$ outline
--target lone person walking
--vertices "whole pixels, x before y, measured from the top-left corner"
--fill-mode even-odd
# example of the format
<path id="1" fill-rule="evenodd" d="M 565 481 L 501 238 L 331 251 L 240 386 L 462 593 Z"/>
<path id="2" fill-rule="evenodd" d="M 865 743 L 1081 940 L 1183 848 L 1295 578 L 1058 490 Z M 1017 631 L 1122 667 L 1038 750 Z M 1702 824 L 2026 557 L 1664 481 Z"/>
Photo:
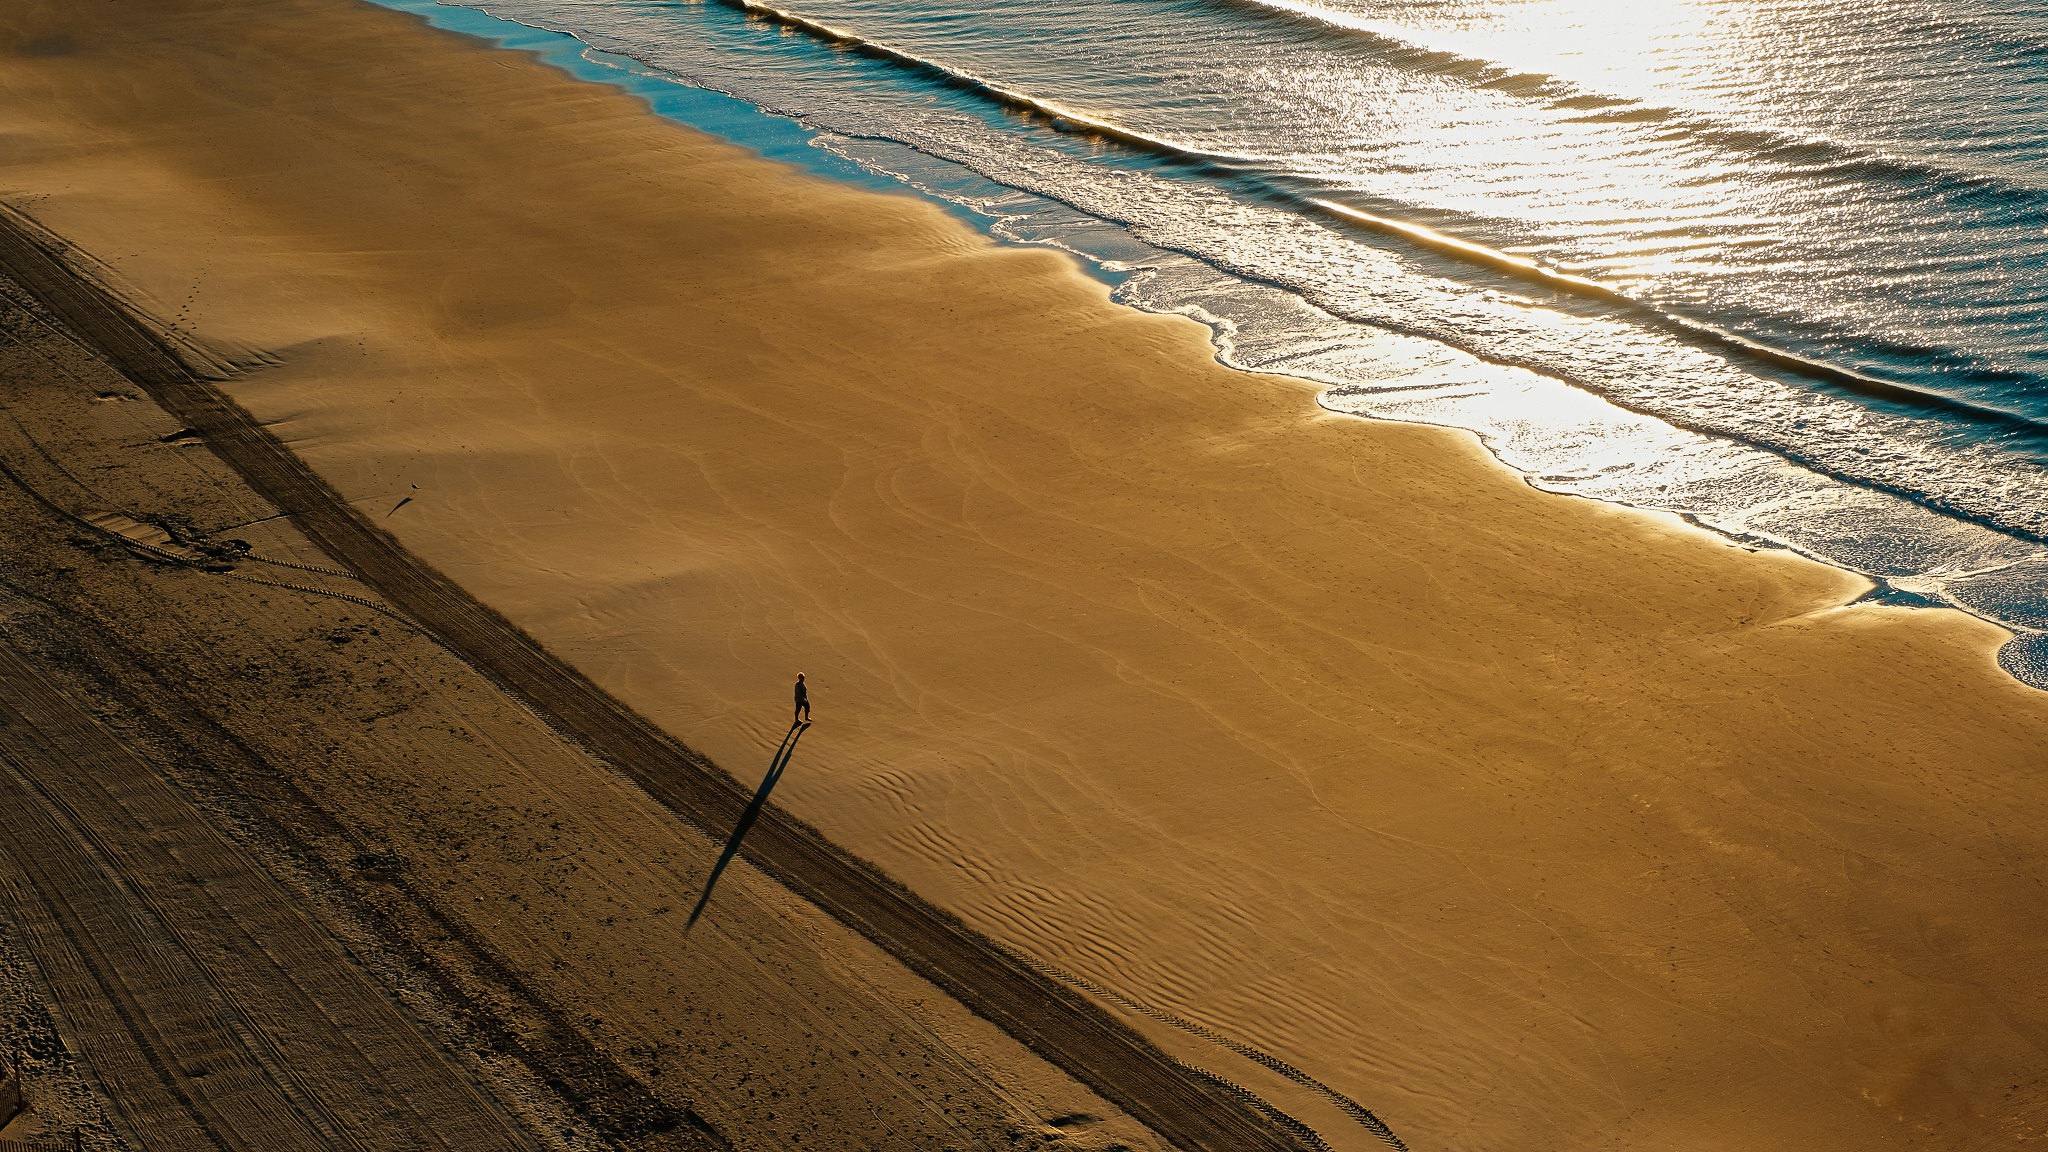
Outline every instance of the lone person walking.
<path id="1" fill-rule="evenodd" d="M 795 714 L 793 718 L 793 723 L 800 722 L 808 724 L 810 720 L 810 707 L 808 699 L 808 692 L 804 676 L 801 672 L 797 674 L 794 691 Z"/>

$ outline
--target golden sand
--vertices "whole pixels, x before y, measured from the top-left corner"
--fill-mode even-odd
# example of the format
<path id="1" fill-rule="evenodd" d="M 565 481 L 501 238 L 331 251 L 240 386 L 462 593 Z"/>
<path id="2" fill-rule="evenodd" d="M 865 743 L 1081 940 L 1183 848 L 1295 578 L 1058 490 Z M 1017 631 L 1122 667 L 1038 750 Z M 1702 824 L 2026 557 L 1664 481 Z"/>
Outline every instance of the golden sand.
<path id="1" fill-rule="evenodd" d="M 828 185 L 652 117 L 632 99 L 353 0 L 25 0 L 0 18 L 0 36 L 70 49 L 0 56 L 0 187 L 102 260 L 162 318 L 228 354 L 277 357 L 233 389 L 344 491 L 402 539 L 661 724 L 745 777 L 766 764 L 796 670 L 809 673 L 819 722 L 778 798 L 977 926 L 1106 984 L 1267 1047 L 1375 1108 L 1419 1149 L 1993 1148 L 2048 1142 L 2047 699 L 1998 672 L 1998 630 L 1955 613 L 1853 605 L 1863 580 L 1782 554 L 1755 554 L 1661 517 L 1534 492 L 1458 433 L 1326 415 L 1302 383 L 1221 369 L 1195 323 L 1123 310 L 1060 255 L 995 248 L 927 203 Z"/>

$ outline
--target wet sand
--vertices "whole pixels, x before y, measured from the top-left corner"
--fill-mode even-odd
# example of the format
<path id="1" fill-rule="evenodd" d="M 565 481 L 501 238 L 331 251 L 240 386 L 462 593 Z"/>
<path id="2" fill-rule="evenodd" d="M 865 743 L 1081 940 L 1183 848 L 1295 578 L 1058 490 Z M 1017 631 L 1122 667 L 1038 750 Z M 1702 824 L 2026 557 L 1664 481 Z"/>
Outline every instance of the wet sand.
<path id="1" fill-rule="evenodd" d="M 1956 614 L 1856 605 L 1863 581 L 1790 556 L 1751 553 L 1672 520 L 1533 492 L 1459 434 L 1321 414 L 1304 385 L 1216 367 L 1199 326 L 1122 310 L 1060 256 L 994 248 L 927 204 L 824 185 L 652 118 L 629 98 L 345 0 L 193 0 L 151 7 L 27 2 L 0 19 L 5 194 L 102 261 L 151 313 L 229 359 L 269 359 L 229 390 L 405 543 L 667 729 L 724 763 L 753 764 L 782 731 L 788 679 L 809 673 L 819 719 L 777 800 L 973 924 L 1111 988 L 1263 1046 L 1378 1110 L 1417 1148 L 1956 1148 L 2006 1146 L 2048 1133 L 2048 990 L 2042 989 L 2048 700 L 1997 671 L 1998 630 Z"/>

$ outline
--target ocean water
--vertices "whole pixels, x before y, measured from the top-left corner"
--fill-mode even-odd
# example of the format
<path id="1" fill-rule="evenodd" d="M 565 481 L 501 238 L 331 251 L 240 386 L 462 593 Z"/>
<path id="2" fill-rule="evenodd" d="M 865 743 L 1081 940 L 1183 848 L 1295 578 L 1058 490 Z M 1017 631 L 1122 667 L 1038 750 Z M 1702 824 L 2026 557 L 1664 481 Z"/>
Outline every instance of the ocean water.
<path id="1" fill-rule="evenodd" d="M 535 47 L 650 96 L 659 111 L 839 178 L 916 188 L 1008 241 L 1061 246 L 1086 260 L 1130 306 L 1189 315 L 1211 325 L 1226 363 L 1321 381 L 1327 408 L 1467 428 L 1538 487 L 1680 514 L 1752 545 L 1789 548 L 1868 575 L 1892 603 L 1958 606 L 2016 631 L 2000 660 L 2019 679 L 2048 688 L 2048 7 L 2024 3 L 1815 0 L 1319 0 L 777 0 L 466 0 L 490 22 L 421 0 L 380 1 L 507 41 L 499 20 L 574 38 Z"/>

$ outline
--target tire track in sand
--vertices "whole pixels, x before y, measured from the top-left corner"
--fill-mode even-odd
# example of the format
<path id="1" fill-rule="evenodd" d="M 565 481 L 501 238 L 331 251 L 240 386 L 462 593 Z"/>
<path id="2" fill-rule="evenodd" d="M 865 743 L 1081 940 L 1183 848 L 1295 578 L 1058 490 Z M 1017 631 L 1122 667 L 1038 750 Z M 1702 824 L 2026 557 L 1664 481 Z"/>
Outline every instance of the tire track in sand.
<path id="1" fill-rule="evenodd" d="M 131 1142 L 142 1148 L 320 1152 L 327 1149 L 527 1152 L 538 1146 L 409 1020 L 267 873 L 254 865 L 153 769 L 38 672 L 0 635 L 0 784 L 11 796 L 0 808 L 0 878 L 16 928 L 29 944 L 68 1043 L 93 1066 Z"/>
<path id="2" fill-rule="evenodd" d="M 721 1135 L 691 1108 L 664 1102 L 580 1031 L 560 1005 L 541 994 L 500 954 L 417 883 L 406 868 L 375 875 L 373 884 L 348 883 L 335 869 L 377 867 L 378 841 L 362 836 L 309 796 L 291 765 L 272 761 L 214 722 L 171 676 L 177 674 L 128 648 L 123 637 L 92 617 L 72 613 L 0 580 L 1 631 L 37 666 L 64 668 L 66 691 L 120 725 L 153 733 L 150 764 L 165 756 L 180 764 L 167 775 L 181 779 L 196 770 L 209 779 L 200 791 L 217 803 L 230 796 L 228 821 L 314 873 L 326 899 L 338 902 L 341 919 L 368 936 L 374 970 L 394 965 L 423 984 L 436 1016 L 453 1031 L 442 1042 L 478 1053 L 504 1073 L 503 1060 L 519 1066 L 508 1087 L 516 1094 L 541 1088 L 606 1144 L 649 1152 L 733 1152 Z"/>
<path id="3" fill-rule="evenodd" d="M 63 261 L 65 246 L 18 212 L 0 211 L 0 264 L 65 323 L 188 428 L 335 560 L 431 631 L 480 673 L 639 784 L 687 822 L 715 837 L 744 811 L 748 794 L 731 776 L 637 715 L 445 577 L 416 559 L 353 508 L 245 411 L 191 369 L 113 296 Z M 863 935 L 973 1011 L 1188 1152 L 1300 1152 L 1310 1146 L 1270 1116 L 1174 1061 L 1082 995 L 1025 963 L 784 812 L 769 808 L 754 832 L 746 854 L 758 868 Z"/>

